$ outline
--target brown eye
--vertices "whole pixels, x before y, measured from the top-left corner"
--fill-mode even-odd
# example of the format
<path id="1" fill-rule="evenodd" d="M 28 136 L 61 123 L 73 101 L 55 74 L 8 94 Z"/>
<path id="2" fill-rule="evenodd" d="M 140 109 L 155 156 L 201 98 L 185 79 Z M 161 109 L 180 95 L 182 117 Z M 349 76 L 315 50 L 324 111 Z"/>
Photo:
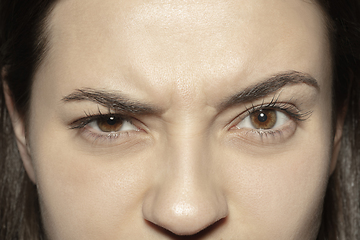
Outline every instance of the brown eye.
<path id="1" fill-rule="evenodd" d="M 119 131 L 122 127 L 124 122 L 124 119 L 114 116 L 110 116 L 108 117 L 104 117 L 96 121 L 97 123 L 98 128 L 103 132 L 115 132 Z"/>
<path id="2" fill-rule="evenodd" d="M 255 129 L 270 129 L 274 127 L 277 121 L 277 115 L 275 110 L 259 110 L 250 114 L 250 117 L 251 123 Z"/>

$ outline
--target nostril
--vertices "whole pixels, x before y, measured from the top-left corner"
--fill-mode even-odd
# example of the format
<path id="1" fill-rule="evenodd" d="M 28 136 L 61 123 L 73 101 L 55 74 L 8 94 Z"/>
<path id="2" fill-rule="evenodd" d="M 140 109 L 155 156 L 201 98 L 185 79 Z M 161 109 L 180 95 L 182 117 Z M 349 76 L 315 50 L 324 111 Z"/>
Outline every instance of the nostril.
<path id="1" fill-rule="evenodd" d="M 203 229 L 201 231 L 194 234 L 186 235 L 179 235 L 175 233 L 170 231 L 167 229 L 160 226 L 149 221 L 145 220 L 147 225 L 162 235 L 174 240 L 179 240 L 183 239 L 190 240 L 204 239 L 208 236 L 212 234 L 218 229 L 222 226 L 226 224 L 228 218 L 226 217 L 220 219 L 214 223 Z"/>

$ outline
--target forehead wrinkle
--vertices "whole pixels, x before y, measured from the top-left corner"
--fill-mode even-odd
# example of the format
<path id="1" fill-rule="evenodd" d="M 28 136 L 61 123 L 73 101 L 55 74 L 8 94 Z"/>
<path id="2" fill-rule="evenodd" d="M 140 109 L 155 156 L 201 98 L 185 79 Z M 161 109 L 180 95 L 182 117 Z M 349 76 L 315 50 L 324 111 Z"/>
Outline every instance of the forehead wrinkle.
<path id="1" fill-rule="evenodd" d="M 215 47 L 209 45 L 204 47 L 203 51 L 199 51 L 199 48 L 195 49 L 198 53 L 195 61 L 191 62 L 191 58 L 186 57 L 187 52 L 181 53 L 182 49 L 178 49 L 178 54 L 168 54 L 168 58 L 164 59 L 165 66 L 158 65 L 156 61 L 155 64 L 147 64 L 148 60 L 153 60 L 156 56 L 153 51 L 149 55 L 149 59 L 144 58 L 137 62 L 152 68 L 152 69 L 156 69 L 157 73 L 151 72 L 148 74 L 150 81 L 146 81 L 148 85 L 154 86 L 154 93 L 159 83 L 163 84 L 161 87 L 167 86 L 158 92 L 164 91 L 164 92 L 168 91 L 169 87 L 168 83 L 174 83 L 170 88 L 176 87 L 178 94 L 165 94 L 173 99 L 183 99 L 184 106 L 192 106 L 190 103 L 195 101 L 190 99 L 195 99 L 196 94 L 199 94 L 195 87 L 190 87 L 193 85 L 186 85 L 186 78 L 190 79 L 196 77 L 200 80 L 197 81 L 202 81 L 204 86 L 215 79 L 219 79 L 224 77 L 228 77 L 229 73 L 228 68 L 241 70 L 241 72 L 246 71 L 247 66 L 252 64 L 247 63 L 245 59 L 239 57 L 244 49 L 248 49 L 241 45 L 239 52 L 235 51 L 239 49 L 230 49 L 228 55 L 218 54 L 224 48 L 219 48 L 215 49 Z M 138 46 L 134 46 L 138 49 L 143 47 L 149 49 L 149 47 L 145 44 L 138 44 Z M 233 66 L 229 67 L 229 59 L 235 59 Z M 175 1 L 175 11 L 178 7 L 180 1 Z M 227 40 L 235 43 L 236 37 L 233 39 L 226 39 L 225 44 Z M 176 63 L 168 61 L 174 58 L 177 59 Z M 190 25 L 185 27 L 190 27 L 190 30 L 196 30 Z M 171 16 L 166 16 L 166 13 L 162 16 L 169 19 Z M 133 54 L 135 57 L 144 55 L 138 54 Z M 160 81 L 155 79 L 160 77 L 164 79 Z M 189 7 L 188 6 L 187 11 L 194 10 Z M 142 37 L 142 43 L 147 42 Z M 240 31 L 244 31 L 248 29 L 240 29 Z M 137 65 L 132 62 L 131 65 L 133 66 Z M 170 8 L 167 5 L 165 9 Z M 177 102 L 176 100 L 172 100 L 172 102 Z M 204 45 L 203 41 L 200 45 Z M 195 4 L 192 6 L 199 6 Z M 186 18 L 184 15 L 184 21 Z M 210 49 L 207 47 L 213 47 Z M 210 18 L 211 14 L 208 15 Z"/>

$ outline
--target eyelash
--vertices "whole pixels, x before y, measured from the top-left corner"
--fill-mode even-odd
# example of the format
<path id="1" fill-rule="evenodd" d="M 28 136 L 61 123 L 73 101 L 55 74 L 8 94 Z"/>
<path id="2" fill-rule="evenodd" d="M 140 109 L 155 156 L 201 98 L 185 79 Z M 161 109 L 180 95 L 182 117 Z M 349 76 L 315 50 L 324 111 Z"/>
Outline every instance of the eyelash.
<path id="1" fill-rule="evenodd" d="M 128 137 L 132 131 L 123 131 L 103 133 L 100 134 L 86 129 L 87 126 L 92 122 L 96 122 L 100 120 L 107 119 L 111 117 L 114 117 L 120 119 L 125 122 L 126 121 L 130 123 L 131 124 L 133 124 L 133 118 L 117 113 L 112 113 L 104 114 L 99 110 L 97 114 L 94 114 L 89 112 L 85 112 L 86 116 L 75 121 L 70 124 L 70 129 L 79 129 L 80 131 L 87 132 L 90 136 L 92 138 L 96 141 L 99 140 L 113 140 L 123 136 Z M 139 130 L 143 130 L 136 126 Z"/>
<path id="2" fill-rule="evenodd" d="M 231 127 L 230 129 L 236 128 L 237 125 L 246 118 L 250 116 L 251 114 L 261 110 L 270 110 L 279 111 L 287 115 L 290 119 L 296 123 L 304 121 L 308 119 L 312 115 L 312 111 L 303 112 L 297 108 L 294 104 L 290 103 L 291 99 L 287 102 L 278 102 L 278 98 L 274 98 L 268 103 L 264 104 L 264 102 L 257 106 L 251 105 L 251 107 L 247 108 L 245 112 L 242 113 L 235 118 L 236 124 L 233 123 L 235 121 L 232 121 Z M 278 129 L 246 129 L 245 134 L 253 133 L 261 137 L 261 141 L 265 138 L 271 137 L 275 138 L 283 136 L 285 131 L 285 127 Z M 239 128 L 235 130 L 240 130 Z"/>
<path id="3" fill-rule="evenodd" d="M 99 111 L 99 113 L 97 114 L 87 113 L 85 112 L 86 117 L 81 118 L 75 121 L 70 124 L 70 129 L 80 129 L 86 127 L 90 122 L 100 120 L 109 117 L 114 116 L 124 120 L 128 120 L 130 118 L 127 118 L 120 114 L 104 114 Z"/>
<path id="4" fill-rule="evenodd" d="M 91 122 L 94 122 L 111 117 L 115 117 L 120 119 L 125 122 L 126 121 L 133 125 L 133 118 L 128 116 L 123 115 L 118 113 L 111 113 L 103 114 L 99 109 L 97 115 L 89 112 L 85 112 L 85 117 L 76 120 L 70 124 L 70 129 L 78 129 L 84 133 L 88 134 L 90 138 L 94 139 L 94 141 L 103 140 L 112 140 L 116 139 L 120 137 L 129 137 L 132 131 L 122 131 L 105 133 L 96 133 L 86 128 Z M 303 112 L 299 110 L 296 106 L 288 102 L 278 102 L 278 99 L 273 98 L 269 103 L 264 104 L 264 102 L 257 106 L 252 105 L 248 108 L 246 108 L 246 111 L 237 116 L 232 122 L 236 119 L 237 124 L 230 124 L 233 126 L 230 128 L 236 127 L 239 122 L 239 119 L 242 121 L 253 113 L 260 110 L 272 110 L 279 111 L 285 114 L 292 120 L 296 122 L 306 121 L 311 115 L 312 111 Z M 275 137 L 279 135 L 283 135 L 283 129 L 247 129 L 247 133 L 255 133 L 261 136 L 261 138 L 270 136 Z M 140 130 L 138 131 L 143 130 L 136 126 L 134 126 Z"/>
<path id="5" fill-rule="evenodd" d="M 292 119 L 296 121 L 304 121 L 308 119 L 311 115 L 313 111 L 302 112 L 294 105 L 288 102 L 280 102 L 280 103 L 273 99 L 271 102 L 264 105 L 264 103 L 258 106 L 253 106 L 253 104 L 250 108 L 246 108 L 247 115 L 242 118 L 243 119 L 253 113 L 260 110 L 275 110 L 280 111 L 286 114 Z"/>

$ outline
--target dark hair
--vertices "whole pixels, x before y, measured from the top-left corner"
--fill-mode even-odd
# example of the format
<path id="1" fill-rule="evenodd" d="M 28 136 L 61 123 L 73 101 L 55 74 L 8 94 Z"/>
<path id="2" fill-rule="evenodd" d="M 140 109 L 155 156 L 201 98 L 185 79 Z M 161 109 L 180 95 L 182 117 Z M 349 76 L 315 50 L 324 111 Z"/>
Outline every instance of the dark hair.
<path id="1" fill-rule="evenodd" d="M 341 147 L 337 162 L 336 168 L 329 180 L 323 208 L 322 221 L 319 232 L 318 239 L 360 239 L 360 148 L 360 116 L 359 112 L 360 108 L 360 21 L 360 0 L 321 0 L 319 1 L 326 13 L 328 18 L 330 42 L 332 46 L 333 64 L 333 116 L 340 114 L 347 105 L 347 112 L 343 129 L 343 134 L 341 142 Z"/>
<path id="2" fill-rule="evenodd" d="M 36 188 L 25 172 L 17 149 L 14 135 L 9 115 L 6 109 L 3 90 L 3 81 L 8 85 L 17 109 L 24 121 L 26 121 L 33 76 L 46 51 L 47 27 L 47 20 L 54 4 L 54 0 L 21 1 L 16 0 L 0 0 L 0 69 L 2 73 L 0 88 L 0 208 L 0 239 L 8 240 L 19 239 L 42 239 L 43 235 L 38 198 Z M 332 46 L 333 64 L 333 116 L 338 115 L 347 104 L 347 113 L 345 121 L 341 148 L 336 168 L 329 181 L 325 198 L 321 225 L 318 236 L 318 240 L 353 239 L 360 239 L 360 150 L 360 130 L 359 117 L 360 103 L 360 0 L 316 0 L 325 12 L 329 34 L 329 40 Z"/>
<path id="3" fill-rule="evenodd" d="M 36 188 L 25 172 L 18 152 L 12 127 L 9 115 L 6 109 L 3 91 L 3 81 L 5 81 L 9 87 L 16 107 L 24 120 L 26 119 L 27 111 L 29 103 L 32 80 L 33 75 L 43 56 L 46 48 L 46 32 L 45 34 L 46 17 L 48 16 L 54 1 L 50 0 L 29 1 L 9 0 L 0 0 L 0 69 L 4 76 L 1 80 L 0 89 L 0 207 L 0 239 L 8 240 L 21 239 L 41 239 L 43 234 L 38 200 Z"/>

